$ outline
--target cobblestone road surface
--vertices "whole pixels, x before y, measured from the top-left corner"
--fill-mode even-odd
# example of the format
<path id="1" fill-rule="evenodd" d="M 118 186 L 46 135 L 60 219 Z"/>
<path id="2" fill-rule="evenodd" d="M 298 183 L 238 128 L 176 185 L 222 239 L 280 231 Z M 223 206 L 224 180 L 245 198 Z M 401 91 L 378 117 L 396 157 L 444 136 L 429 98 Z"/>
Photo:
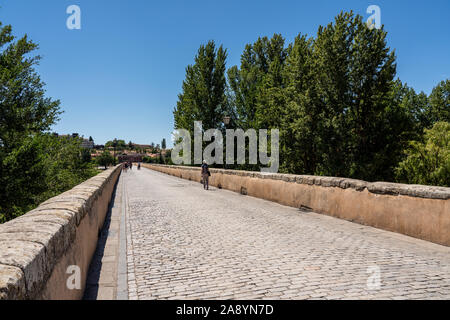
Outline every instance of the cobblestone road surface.
<path id="1" fill-rule="evenodd" d="M 184 180 L 146 169 L 134 170 L 122 174 L 126 198 L 128 287 L 129 299 L 450 299 L 450 248 L 397 234 L 313 213 L 303 212 L 297 209 L 215 188 L 205 191 L 199 183 Z"/>

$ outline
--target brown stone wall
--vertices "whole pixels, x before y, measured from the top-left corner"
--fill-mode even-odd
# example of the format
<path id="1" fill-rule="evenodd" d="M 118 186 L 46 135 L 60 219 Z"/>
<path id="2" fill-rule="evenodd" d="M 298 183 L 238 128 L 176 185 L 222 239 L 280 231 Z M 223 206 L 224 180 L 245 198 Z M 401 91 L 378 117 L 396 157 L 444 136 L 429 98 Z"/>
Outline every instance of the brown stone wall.
<path id="1" fill-rule="evenodd" d="M 96 248 L 99 231 L 103 225 L 117 180 L 120 174 L 120 164 L 96 176 L 68 191 L 43 203 L 35 209 L 22 216 L 4 224 L 0 225 L 0 299 L 82 299 L 89 265 Z M 67 273 L 69 266 L 76 266 L 80 268 L 81 288 L 72 290 L 67 287 L 66 283 L 71 274 Z"/>
<path id="2" fill-rule="evenodd" d="M 266 174 L 255 172 L 215 169 L 211 169 L 210 185 L 230 190 L 251 196 L 277 202 L 281 204 L 332 216 L 354 222 L 407 235 L 440 244 L 450 246 L 450 188 L 416 185 L 409 185 L 380 182 L 371 183 L 358 180 L 342 178 L 277 174 Z M 179 166 L 170 166 L 151 164 L 143 164 L 147 168 L 193 181 L 200 181 L 200 168 Z"/>

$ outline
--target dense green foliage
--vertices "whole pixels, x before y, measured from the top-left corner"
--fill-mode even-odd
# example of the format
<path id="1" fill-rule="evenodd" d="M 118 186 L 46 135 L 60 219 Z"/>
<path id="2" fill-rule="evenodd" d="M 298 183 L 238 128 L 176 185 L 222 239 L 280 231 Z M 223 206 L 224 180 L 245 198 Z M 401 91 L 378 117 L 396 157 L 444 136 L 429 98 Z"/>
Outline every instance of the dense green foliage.
<path id="1" fill-rule="evenodd" d="M 438 121 L 450 122 L 450 80 L 446 80 L 439 83 L 439 85 L 434 88 L 430 96 L 429 102 L 430 104 L 430 112 L 429 110 L 431 122 L 440 122 Z"/>
<path id="2" fill-rule="evenodd" d="M 226 86 L 226 61 L 227 53 L 221 45 L 217 50 L 214 41 L 209 41 L 205 46 L 201 45 L 195 58 L 195 64 L 191 65 L 186 68 L 186 78 L 183 84 L 183 93 L 179 95 L 177 105 L 174 112 L 175 127 L 188 129 L 193 132 L 194 121 L 202 121 L 205 128 L 216 128 L 221 125 L 223 116 L 227 107 Z"/>
<path id="3" fill-rule="evenodd" d="M 82 151 L 80 139 L 66 138 L 59 137 L 46 133 L 57 120 L 60 113 L 59 102 L 45 97 L 44 84 L 33 68 L 40 60 L 39 56 L 30 57 L 29 55 L 38 47 L 26 37 L 16 40 L 12 33 L 11 26 L 3 26 L 0 22 L 0 223 L 11 219 L 22 214 L 36 206 L 41 202 L 70 188 L 97 173 L 89 162 L 89 157 Z"/>
<path id="4" fill-rule="evenodd" d="M 368 180 L 400 181 L 412 183 L 417 180 L 410 174 L 405 174 L 400 178 L 398 166 L 404 161 L 412 141 L 422 139 L 425 129 L 430 128 L 438 121 L 448 122 L 450 109 L 450 80 L 442 81 L 429 96 L 422 92 L 418 94 L 396 78 L 396 55 L 387 45 L 385 29 L 369 29 L 360 16 L 351 12 L 338 14 L 333 23 L 320 27 L 315 38 L 299 34 L 291 44 L 286 45 L 283 37 L 276 33 L 272 38 L 264 37 L 246 46 L 241 56 L 241 64 L 227 69 L 228 83 L 224 78 L 226 58 L 226 49 L 215 50 L 214 41 L 200 47 L 194 64 L 186 68 L 186 77 L 174 113 L 175 127 L 192 130 L 194 121 L 203 121 L 203 130 L 212 128 L 225 129 L 221 119 L 226 114 L 232 117 L 228 128 L 280 129 L 280 171 L 286 173 L 337 176 Z M 448 171 L 438 171 L 445 177 L 435 180 L 420 180 L 442 185 L 446 183 Z M 239 169 L 258 169 L 248 164 L 233 166 Z"/>
<path id="5" fill-rule="evenodd" d="M 425 133 L 423 141 L 412 141 L 409 147 L 406 151 L 407 158 L 400 163 L 397 169 L 397 176 L 400 181 L 417 184 L 426 184 L 446 186 L 450 186 L 450 122 L 437 122 L 432 129 L 425 129 Z"/>

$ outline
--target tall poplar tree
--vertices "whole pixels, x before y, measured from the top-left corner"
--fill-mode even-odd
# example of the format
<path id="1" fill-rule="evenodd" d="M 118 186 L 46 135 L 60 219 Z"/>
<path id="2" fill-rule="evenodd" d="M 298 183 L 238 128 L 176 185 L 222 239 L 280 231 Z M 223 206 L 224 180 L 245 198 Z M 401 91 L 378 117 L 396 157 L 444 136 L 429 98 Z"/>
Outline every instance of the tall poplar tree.
<path id="1" fill-rule="evenodd" d="M 182 86 L 182 92 L 178 97 L 177 105 L 173 112 L 175 125 L 175 129 L 186 129 L 193 133 L 194 121 L 203 121 L 203 129 L 222 128 L 223 124 L 223 119 L 228 107 L 226 91 L 226 76 L 225 78 L 227 51 L 221 46 L 217 49 L 214 41 L 210 41 L 205 45 L 201 45 L 195 58 L 195 63 L 186 67 L 186 76 Z"/>
<path id="2" fill-rule="evenodd" d="M 38 45 L 27 39 L 27 35 L 17 40 L 13 35 L 11 25 L 3 26 L 0 22 L 0 223 L 19 214 L 35 205 L 35 197 L 46 190 L 44 166 L 40 152 L 41 146 L 38 135 L 47 130 L 58 118 L 59 112 L 59 101 L 54 101 L 49 98 L 45 97 L 44 85 L 39 76 L 35 71 L 34 67 L 40 60 L 40 56 L 32 56 Z"/>
<path id="3" fill-rule="evenodd" d="M 283 172 L 291 173 L 314 174 L 319 158 L 317 151 L 317 146 L 321 143 L 318 138 L 317 129 L 321 123 L 320 112 L 310 100 L 314 98 L 312 82 L 314 74 L 312 59 L 312 51 L 313 39 L 308 38 L 306 35 L 299 34 L 289 48 L 284 70 L 285 88 L 284 87 L 285 104 L 281 127 L 280 160 L 281 162 L 280 167 Z"/>
<path id="4" fill-rule="evenodd" d="M 314 89 L 312 102 L 315 108 L 321 108 L 323 117 L 321 126 L 316 130 L 320 136 L 321 165 L 316 169 L 315 174 L 334 175 L 370 180 L 374 180 L 393 175 L 392 158 L 398 157 L 397 142 L 398 133 L 396 121 L 400 106 L 391 100 L 396 70 L 395 55 L 386 44 L 387 33 L 383 29 L 369 28 L 359 15 L 349 12 L 339 14 L 333 23 L 319 29 L 314 45 L 313 59 L 315 76 L 313 83 Z"/>
<path id="5" fill-rule="evenodd" d="M 446 81 L 441 81 L 432 91 L 429 98 L 430 102 L 430 118 L 432 123 L 440 122 L 450 122 L 450 79 L 444 80 Z"/>

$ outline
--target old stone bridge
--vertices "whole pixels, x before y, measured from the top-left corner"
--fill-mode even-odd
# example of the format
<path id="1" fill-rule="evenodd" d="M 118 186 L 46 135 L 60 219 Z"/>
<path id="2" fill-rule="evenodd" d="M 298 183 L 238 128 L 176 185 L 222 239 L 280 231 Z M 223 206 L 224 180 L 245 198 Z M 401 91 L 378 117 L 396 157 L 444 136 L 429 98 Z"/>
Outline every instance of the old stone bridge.
<path id="1" fill-rule="evenodd" d="M 207 191 L 200 186 L 198 168 L 150 165 L 145 168 L 122 171 L 120 166 L 110 169 L 67 192 L 47 201 L 36 209 L 21 217 L 0 226 L 0 299 L 407 299 L 450 299 L 450 188 L 444 188 L 365 182 L 351 179 L 271 174 L 212 169 L 211 188 Z"/>

